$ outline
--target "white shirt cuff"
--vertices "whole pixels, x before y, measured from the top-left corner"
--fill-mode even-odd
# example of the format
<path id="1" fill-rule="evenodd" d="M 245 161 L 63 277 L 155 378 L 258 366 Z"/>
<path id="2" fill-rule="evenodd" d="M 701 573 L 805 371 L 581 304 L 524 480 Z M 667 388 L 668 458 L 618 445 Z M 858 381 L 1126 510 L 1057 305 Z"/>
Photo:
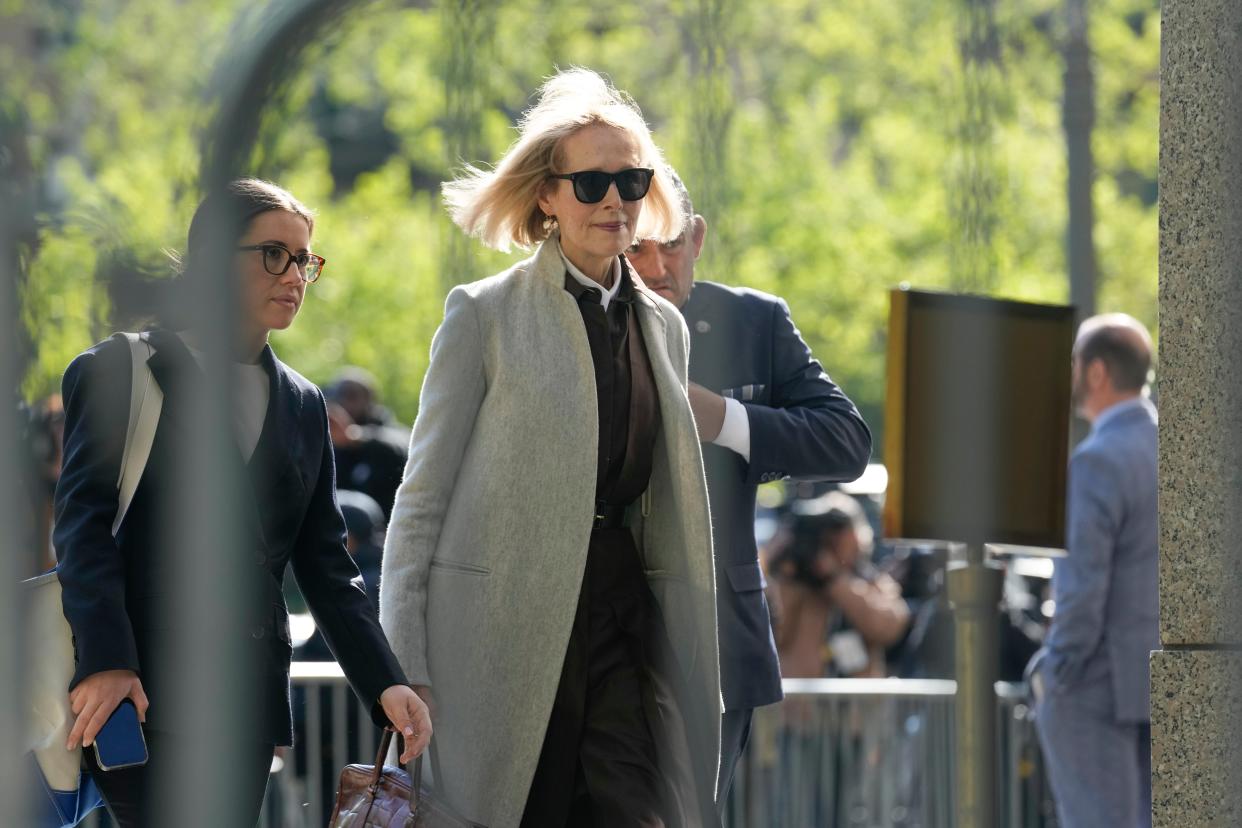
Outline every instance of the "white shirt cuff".
<path id="1" fill-rule="evenodd" d="M 738 454 L 749 464 L 750 458 L 750 432 L 748 415 L 742 403 L 730 397 L 725 397 L 725 414 L 723 423 L 719 434 L 712 442 L 717 445 L 727 448 Z"/>

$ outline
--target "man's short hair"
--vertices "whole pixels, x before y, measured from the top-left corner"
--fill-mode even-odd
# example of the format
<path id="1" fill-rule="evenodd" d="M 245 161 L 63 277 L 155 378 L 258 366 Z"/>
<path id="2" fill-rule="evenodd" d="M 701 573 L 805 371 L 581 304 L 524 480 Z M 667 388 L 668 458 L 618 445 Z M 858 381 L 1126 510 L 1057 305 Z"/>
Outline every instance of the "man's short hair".
<path id="1" fill-rule="evenodd" d="M 348 391 L 357 388 L 364 390 L 370 397 L 374 398 L 378 397 L 378 382 L 375 376 L 369 371 L 363 368 L 355 366 L 344 366 L 324 389 L 324 394 L 329 400 L 338 401 Z"/>
<path id="2" fill-rule="evenodd" d="M 1152 345 L 1150 336 L 1142 324 L 1127 314 L 1115 313 L 1095 316 L 1084 321 L 1080 327 L 1074 349 L 1083 369 L 1097 359 L 1103 362 L 1111 382 L 1117 391 L 1140 392 L 1147 383 L 1152 359 Z"/>

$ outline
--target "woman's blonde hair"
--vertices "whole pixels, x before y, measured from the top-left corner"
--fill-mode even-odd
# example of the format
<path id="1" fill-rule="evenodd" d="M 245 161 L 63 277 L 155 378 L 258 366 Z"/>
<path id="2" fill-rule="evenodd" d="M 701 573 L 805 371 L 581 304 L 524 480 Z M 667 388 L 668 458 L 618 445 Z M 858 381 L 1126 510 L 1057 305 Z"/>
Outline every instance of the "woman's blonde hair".
<path id="1" fill-rule="evenodd" d="M 596 72 L 582 68 L 569 68 L 547 79 L 538 91 L 536 103 L 523 114 L 518 124 L 519 136 L 491 171 L 467 165 L 461 176 L 443 184 L 443 195 L 452 220 L 467 234 L 479 237 L 487 246 L 507 252 L 512 244 L 526 249 L 548 238 L 555 226 L 541 210 L 537 201 L 553 173 L 573 171 L 560 170 L 562 141 L 583 128 L 600 123 L 625 132 L 638 143 L 643 164 L 656 170 L 634 236 L 669 241 L 681 233 L 685 218 L 660 149 L 655 144 L 639 108 L 630 96 L 614 87 Z"/>

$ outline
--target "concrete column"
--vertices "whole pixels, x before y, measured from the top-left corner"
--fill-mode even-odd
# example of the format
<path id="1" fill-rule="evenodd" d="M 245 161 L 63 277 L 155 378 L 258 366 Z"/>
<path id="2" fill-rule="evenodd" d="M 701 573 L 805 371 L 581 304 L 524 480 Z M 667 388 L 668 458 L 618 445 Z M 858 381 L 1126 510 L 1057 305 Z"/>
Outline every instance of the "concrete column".
<path id="1" fill-rule="evenodd" d="M 1242 373 L 1242 221 L 1242 4 L 1235 0 L 1164 0 L 1162 7 L 1160 162 L 1160 579 L 1162 651 L 1152 656 L 1153 825 L 1175 827 L 1242 825 L 1242 779 L 1238 774 L 1242 664 L 1237 622 L 1242 583 Z"/>

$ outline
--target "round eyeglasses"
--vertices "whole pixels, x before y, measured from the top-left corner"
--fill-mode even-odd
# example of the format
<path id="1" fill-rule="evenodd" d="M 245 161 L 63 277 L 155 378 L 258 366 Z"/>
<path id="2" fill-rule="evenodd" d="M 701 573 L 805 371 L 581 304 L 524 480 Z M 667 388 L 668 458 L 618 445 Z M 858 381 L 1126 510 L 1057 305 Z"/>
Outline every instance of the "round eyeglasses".
<path id="1" fill-rule="evenodd" d="M 620 199 L 627 201 L 643 200 L 649 189 L 655 170 L 647 168 L 632 168 L 613 173 L 594 170 L 563 174 L 552 174 L 552 178 L 572 181 L 575 196 L 579 202 L 587 204 L 597 203 L 604 198 L 611 184 L 615 181 Z"/>
<path id="2" fill-rule="evenodd" d="M 281 276 L 286 273 L 291 264 L 295 264 L 303 281 L 308 283 L 315 282 L 321 275 L 326 262 L 323 257 L 310 253 L 294 254 L 282 245 L 268 244 L 240 246 L 236 249 L 244 251 L 258 251 L 262 253 L 263 264 L 266 271 L 273 276 Z"/>

